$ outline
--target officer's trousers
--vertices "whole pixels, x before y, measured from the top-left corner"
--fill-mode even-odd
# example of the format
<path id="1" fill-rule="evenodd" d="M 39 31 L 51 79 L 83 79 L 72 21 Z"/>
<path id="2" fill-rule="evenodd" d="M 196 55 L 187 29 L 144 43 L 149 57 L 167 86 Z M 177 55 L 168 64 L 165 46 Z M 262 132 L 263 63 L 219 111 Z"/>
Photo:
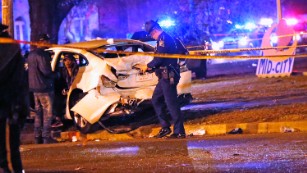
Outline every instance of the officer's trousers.
<path id="1" fill-rule="evenodd" d="M 10 172 L 9 167 L 9 162 L 10 162 L 14 173 L 21 173 L 22 171 L 22 165 L 19 147 L 20 145 L 20 128 L 18 124 L 9 124 L 8 133 L 6 130 L 6 119 L 0 119 L 0 170 L 2 169 L 5 173 Z M 7 144 L 8 144 L 10 152 L 8 154 L 7 149 L 8 149 Z M 8 138 L 7 134 L 9 134 Z M 9 139 L 8 141 L 6 140 Z"/>
<path id="2" fill-rule="evenodd" d="M 171 125 L 171 119 L 174 124 L 173 131 L 174 134 L 185 134 L 184 125 L 183 127 L 184 118 L 182 114 L 181 115 L 180 107 L 177 100 L 177 86 L 179 79 L 174 81 L 176 82 L 174 84 L 170 84 L 170 81 L 167 79 L 160 78 L 158 82 L 154 91 L 152 98 L 152 102 L 156 113 L 159 119 L 162 128 L 170 127 Z"/>

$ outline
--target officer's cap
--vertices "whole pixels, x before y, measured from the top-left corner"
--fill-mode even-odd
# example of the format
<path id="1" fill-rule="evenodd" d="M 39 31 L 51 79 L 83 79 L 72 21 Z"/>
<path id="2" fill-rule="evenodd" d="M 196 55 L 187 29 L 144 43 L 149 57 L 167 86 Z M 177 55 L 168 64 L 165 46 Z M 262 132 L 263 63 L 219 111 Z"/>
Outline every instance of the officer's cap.
<path id="1" fill-rule="evenodd" d="M 149 33 L 149 34 L 155 29 L 161 29 L 160 25 L 155 21 L 151 20 L 146 22 L 145 23 L 145 31 Z"/>

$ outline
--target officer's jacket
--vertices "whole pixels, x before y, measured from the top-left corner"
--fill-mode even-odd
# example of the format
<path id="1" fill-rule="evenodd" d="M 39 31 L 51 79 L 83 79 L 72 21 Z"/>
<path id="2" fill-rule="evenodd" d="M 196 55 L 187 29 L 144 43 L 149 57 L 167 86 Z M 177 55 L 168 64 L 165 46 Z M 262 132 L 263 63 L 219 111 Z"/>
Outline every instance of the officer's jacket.
<path id="1" fill-rule="evenodd" d="M 154 53 L 163 54 L 175 54 L 177 53 L 177 49 L 175 41 L 171 36 L 164 32 L 162 32 L 158 38 L 156 52 Z M 166 58 L 154 57 L 154 59 L 146 65 L 148 66 L 148 67 L 153 69 L 157 69 L 161 67 L 169 67 L 170 65 L 174 67 L 175 67 L 179 66 L 177 65 L 178 59 L 174 58 Z"/>
<path id="2" fill-rule="evenodd" d="M 28 88 L 25 74 L 24 65 L 24 61 L 21 54 L 20 48 L 18 44 L 2 44 L 0 47 L 0 119 L 7 118 L 8 114 L 5 112 L 12 111 L 19 111 L 20 115 L 23 118 L 27 116 L 28 114 L 27 98 L 28 94 Z M 0 37 L 3 37 L 0 33 Z M 9 36 L 4 36 L 7 37 Z"/>

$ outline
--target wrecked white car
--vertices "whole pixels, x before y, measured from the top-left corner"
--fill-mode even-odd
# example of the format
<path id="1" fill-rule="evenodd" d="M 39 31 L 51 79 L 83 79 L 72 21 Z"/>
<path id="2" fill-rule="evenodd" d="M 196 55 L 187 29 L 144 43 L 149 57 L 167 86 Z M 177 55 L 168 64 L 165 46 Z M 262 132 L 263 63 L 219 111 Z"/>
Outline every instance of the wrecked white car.
<path id="1" fill-rule="evenodd" d="M 151 106 L 151 98 L 156 84 L 158 80 L 154 73 L 150 72 L 142 73 L 139 69 L 133 68 L 137 64 L 146 64 L 152 60 L 153 56 L 120 53 L 118 51 L 125 52 L 153 52 L 154 48 L 150 45 L 136 40 L 113 40 L 96 40 L 65 45 L 61 47 L 53 47 L 47 50 L 51 53 L 53 57 L 51 62 L 53 71 L 59 71 L 63 66 L 63 60 L 64 54 L 72 54 L 77 61 L 79 68 L 77 75 L 70 88 L 67 95 L 65 117 L 69 119 L 73 119 L 77 127 L 82 133 L 92 132 L 92 126 L 99 124 L 103 127 L 102 122 L 113 116 L 132 116 L 137 112 L 142 112 L 146 107 Z M 182 105 L 188 103 L 191 99 L 190 89 L 191 87 L 191 71 L 184 67 L 181 67 L 181 78 L 178 87 L 178 96 Z M 110 51 L 117 51 L 116 53 L 110 53 Z"/>

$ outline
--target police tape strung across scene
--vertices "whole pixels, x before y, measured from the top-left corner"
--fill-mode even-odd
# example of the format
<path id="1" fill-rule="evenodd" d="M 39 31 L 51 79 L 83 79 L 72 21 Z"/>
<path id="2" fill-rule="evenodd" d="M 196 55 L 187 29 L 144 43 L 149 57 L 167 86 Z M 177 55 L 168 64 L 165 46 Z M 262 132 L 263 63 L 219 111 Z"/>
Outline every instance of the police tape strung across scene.
<path id="1" fill-rule="evenodd" d="M 293 55 L 279 55 L 261 56 L 249 56 L 251 55 L 245 56 L 229 56 L 203 55 L 197 54 L 193 55 L 171 54 L 158 54 L 150 53 L 132 52 L 113 51 L 104 50 L 102 51 L 101 49 L 101 52 L 113 53 L 117 53 L 131 55 L 143 55 L 154 56 L 162 58 L 176 58 L 195 59 L 261 59 L 266 58 L 275 59 L 279 59 L 282 57 L 286 58 L 290 57 L 299 58 L 306 58 L 307 56 L 307 54 Z M 98 52 L 100 52 L 99 50 Z"/>
<path id="2" fill-rule="evenodd" d="M 257 50 L 282 49 L 291 48 L 291 46 L 283 46 L 279 47 L 275 47 L 253 48 L 235 49 L 213 50 L 204 50 L 190 51 L 191 54 L 187 55 L 177 54 L 159 54 L 151 53 L 135 52 L 113 51 L 108 50 L 100 48 L 94 50 L 99 53 L 103 52 L 116 54 L 137 55 L 142 55 L 155 56 L 163 58 L 175 58 L 196 59 L 262 59 L 267 58 L 274 59 L 278 59 L 282 57 L 286 57 L 301 58 L 307 57 L 307 54 L 293 55 L 284 55 L 256 56 L 226 56 L 208 55 L 206 54 L 215 53 L 230 53 L 234 52 L 251 51 Z M 0 44 L 9 43 L 20 43 L 34 45 L 38 46 L 38 45 L 42 46 L 42 43 L 23 41 L 17 40 L 4 38 L 0 38 Z M 51 47 L 60 46 L 72 48 L 75 48 L 67 45 L 49 44 L 44 44 L 44 46 Z M 301 45 L 299 46 L 295 46 L 298 47 L 307 47 L 307 45 Z"/>

